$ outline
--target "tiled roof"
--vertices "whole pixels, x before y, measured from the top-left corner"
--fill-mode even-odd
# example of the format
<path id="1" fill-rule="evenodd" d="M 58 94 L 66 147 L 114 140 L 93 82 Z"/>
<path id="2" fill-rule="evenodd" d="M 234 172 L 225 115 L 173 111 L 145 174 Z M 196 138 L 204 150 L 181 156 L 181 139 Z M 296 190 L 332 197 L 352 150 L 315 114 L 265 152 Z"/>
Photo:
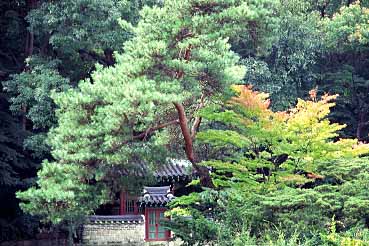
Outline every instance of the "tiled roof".
<path id="1" fill-rule="evenodd" d="M 128 223 L 143 223 L 144 221 L 144 216 L 142 215 L 112 215 L 106 216 L 97 215 L 93 216 L 89 216 L 88 219 L 91 224 L 106 224 L 121 223 L 123 224 Z"/>
<path id="2" fill-rule="evenodd" d="M 178 178 L 190 176 L 192 175 L 192 170 L 191 165 L 192 164 L 187 161 L 179 160 L 171 160 L 169 163 L 162 166 L 156 171 L 155 170 L 154 174 L 157 178 L 161 178 L 163 179 L 168 178 L 179 177 Z"/>
<path id="3" fill-rule="evenodd" d="M 162 186 L 160 187 L 144 187 L 144 195 L 140 199 L 141 204 L 152 205 L 164 205 L 175 198 L 171 192 L 170 190 L 170 186 Z"/>
<path id="4" fill-rule="evenodd" d="M 179 179 L 184 179 L 192 176 L 192 167 L 190 162 L 186 160 L 176 160 L 172 159 L 168 161 L 168 163 L 161 166 L 157 170 L 153 172 L 154 176 L 158 179 L 177 179 L 179 182 Z M 128 169 L 128 168 L 123 170 L 123 175 L 125 175 L 143 177 L 149 172 L 149 168 L 144 164 L 140 164 L 135 166 L 137 168 L 133 169 L 134 168 Z"/>

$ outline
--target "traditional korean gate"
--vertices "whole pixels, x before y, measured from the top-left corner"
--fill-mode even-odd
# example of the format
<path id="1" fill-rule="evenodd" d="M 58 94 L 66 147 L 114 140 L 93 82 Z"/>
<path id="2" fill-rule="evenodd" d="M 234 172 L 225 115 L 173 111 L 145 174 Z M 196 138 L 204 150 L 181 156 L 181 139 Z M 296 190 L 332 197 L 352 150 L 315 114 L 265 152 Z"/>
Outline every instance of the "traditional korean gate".
<path id="1" fill-rule="evenodd" d="M 170 231 L 165 229 L 163 225 L 161 223 L 165 218 L 164 213 L 166 209 L 164 208 L 146 208 L 145 219 L 146 217 L 146 241 L 167 241 L 170 237 Z"/>

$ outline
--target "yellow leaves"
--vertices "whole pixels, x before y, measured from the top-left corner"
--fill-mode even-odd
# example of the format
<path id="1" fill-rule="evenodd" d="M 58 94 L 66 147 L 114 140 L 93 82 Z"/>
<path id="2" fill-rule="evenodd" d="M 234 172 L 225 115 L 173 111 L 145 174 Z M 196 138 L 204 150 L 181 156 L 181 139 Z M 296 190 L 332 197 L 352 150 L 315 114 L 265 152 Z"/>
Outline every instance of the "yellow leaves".
<path id="1" fill-rule="evenodd" d="M 193 179 L 191 182 L 186 185 L 186 187 L 195 186 L 199 185 L 200 184 L 200 180 L 198 179 Z"/>
<path id="2" fill-rule="evenodd" d="M 336 99 L 338 95 L 330 95 L 326 94 L 322 96 L 320 100 L 317 100 L 316 96 L 316 92 L 317 91 L 313 90 L 309 92 L 311 99 L 310 101 L 305 101 L 301 99 L 298 99 L 298 102 L 295 108 L 291 109 L 286 121 L 286 125 L 287 131 L 291 133 L 296 134 L 307 137 L 308 139 L 325 140 L 332 138 L 337 136 L 336 132 L 344 128 L 346 125 L 333 124 L 326 118 L 330 112 L 330 108 L 336 105 L 332 101 Z"/>
<path id="3" fill-rule="evenodd" d="M 263 132 L 262 134 L 266 135 L 270 134 L 278 128 L 279 123 L 284 121 L 287 116 L 287 112 L 277 112 L 275 113 L 271 110 L 269 108 L 271 102 L 269 98 L 269 94 L 255 91 L 252 90 L 252 86 L 248 85 L 235 85 L 231 88 L 239 94 L 233 98 L 228 102 L 232 106 L 240 106 L 243 110 L 244 124 L 249 127 L 257 131 Z"/>
<path id="4" fill-rule="evenodd" d="M 189 210 L 185 208 L 176 207 L 169 210 L 165 211 L 164 215 L 167 217 L 174 216 L 189 216 L 191 215 L 191 211 L 189 211 Z"/>
<path id="5" fill-rule="evenodd" d="M 362 40 L 363 36 L 361 32 L 361 26 L 358 24 L 357 26 L 356 24 L 355 31 L 351 36 L 350 34 L 349 39 L 351 40 L 360 40 L 358 41 Z"/>
<path id="6" fill-rule="evenodd" d="M 341 242 L 340 246 L 363 246 L 368 245 L 367 243 L 361 240 L 348 237 L 343 237 Z"/>
<path id="7" fill-rule="evenodd" d="M 369 8 L 363 8 L 363 14 L 368 15 L 369 15 Z"/>
<path id="8" fill-rule="evenodd" d="M 316 95 L 316 90 L 312 90 L 309 92 L 311 99 L 310 101 L 306 101 L 301 99 L 298 99 L 298 103 L 297 103 L 296 107 L 290 110 L 293 114 L 299 115 L 299 117 L 306 115 L 307 116 L 314 116 L 313 118 L 321 119 L 327 116 L 330 112 L 330 108 L 334 107 L 335 105 L 334 101 L 338 96 L 339 95 L 334 95 L 324 94 L 321 98 L 321 100 L 317 100 Z"/>
<path id="9" fill-rule="evenodd" d="M 339 151 L 335 152 L 335 157 L 358 157 L 369 153 L 369 144 L 365 144 L 361 142 L 360 142 L 356 139 L 340 139 L 340 140 L 334 143 Z"/>
<path id="10" fill-rule="evenodd" d="M 278 180 L 283 183 L 290 184 L 295 184 L 299 185 L 304 184 L 310 181 L 311 181 L 302 175 L 294 174 L 286 174 L 288 175 L 283 175 L 279 176 Z"/>
<path id="11" fill-rule="evenodd" d="M 339 223 L 342 225 L 344 224 L 340 221 L 336 221 L 335 218 L 335 216 L 333 216 L 332 221 L 330 227 L 330 232 L 327 236 L 327 240 L 333 244 L 335 245 L 346 246 L 367 246 L 368 244 L 369 243 L 359 239 L 357 239 L 351 236 L 345 236 L 341 235 L 336 232 L 336 224 Z M 361 230 L 359 230 L 354 234 L 361 234 Z"/>
<path id="12" fill-rule="evenodd" d="M 354 156 L 360 156 L 366 154 L 368 154 L 369 152 L 369 144 L 366 144 L 359 142 L 357 144 L 353 146 L 351 152 L 353 155 Z"/>
<path id="13" fill-rule="evenodd" d="M 270 101 L 267 94 L 253 91 L 251 86 L 234 86 L 233 89 L 238 92 L 238 96 L 231 99 L 230 104 L 240 106 L 247 113 L 242 115 L 249 134 L 253 134 L 257 141 L 270 144 L 269 148 L 273 150 L 274 154 L 288 154 L 292 166 L 300 168 L 304 170 L 314 171 L 316 161 L 320 160 L 336 158 L 355 157 L 369 153 L 369 145 L 360 143 L 355 139 L 335 139 L 339 136 L 338 132 L 347 126 L 332 122 L 327 118 L 330 113 L 331 108 L 335 106 L 335 99 L 339 96 L 326 94 L 318 98 L 316 89 L 309 91 L 310 99 L 308 100 L 298 99 L 297 105 L 293 108 L 286 112 L 274 112 L 269 109 Z M 286 177 L 286 179 L 294 179 L 298 177 Z"/>
<path id="14" fill-rule="evenodd" d="M 289 116 L 289 114 L 285 111 L 278 111 L 280 112 L 276 112 L 272 115 L 274 115 L 274 119 L 278 121 L 279 122 L 281 122 L 287 120 L 287 119 Z"/>
<path id="15" fill-rule="evenodd" d="M 332 95 L 330 95 L 326 93 L 327 94 L 325 94 L 321 97 L 321 101 L 327 103 L 331 101 L 334 101 L 338 96 L 338 94 Z"/>
<path id="16" fill-rule="evenodd" d="M 301 130 L 318 125 L 321 127 L 329 127 L 333 133 L 345 127 L 344 125 L 332 124 L 327 120 L 325 119 L 330 112 L 330 108 L 334 107 L 335 105 L 334 101 L 338 95 L 330 95 L 326 94 L 322 96 L 320 100 L 317 100 L 317 93 L 316 89 L 311 90 L 309 93 L 311 100 L 306 101 L 299 98 L 296 107 L 286 112 L 284 111 L 274 112 L 269 109 L 270 103 L 269 95 L 266 93 L 257 92 L 252 90 L 252 86 L 239 85 L 231 87 L 238 93 L 238 96 L 232 98 L 229 103 L 232 105 L 236 105 L 240 106 L 249 112 L 250 115 L 259 117 L 259 122 L 264 120 L 264 127 L 276 126 L 276 122 L 285 122 L 286 128 L 290 130 Z M 245 124 L 250 124 L 252 120 L 248 119 L 245 119 Z M 330 134 L 329 137 L 334 137 L 335 135 Z"/>
<path id="17" fill-rule="evenodd" d="M 291 110 L 286 121 L 285 130 L 286 130 L 285 134 L 287 141 L 284 147 L 284 151 L 290 151 L 290 155 L 297 160 L 301 160 L 304 164 L 304 167 L 310 169 L 315 160 L 319 160 L 335 158 L 354 157 L 369 153 L 369 145 L 365 144 L 359 144 L 356 139 L 339 139 L 337 142 L 335 138 L 338 136 L 338 131 L 346 127 L 346 125 L 331 123 L 327 117 L 330 113 L 330 109 L 335 105 L 334 101 L 338 95 L 330 95 L 326 94 L 322 96 L 320 100 L 317 100 L 315 91 L 310 91 L 311 101 L 306 101 L 299 99 L 296 107 Z"/>
<path id="18" fill-rule="evenodd" d="M 252 86 L 248 85 L 249 86 L 241 85 L 235 85 L 231 88 L 233 89 L 240 94 L 236 97 L 233 97 L 230 102 L 231 104 L 235 104 L 240 105 L 250 110 L 261 113 L 268 113 L 270 112 L 269 108 L 270 104 L 269 94 L 265 93 L 262 93 L 255 91 L 252 90 Z"/>

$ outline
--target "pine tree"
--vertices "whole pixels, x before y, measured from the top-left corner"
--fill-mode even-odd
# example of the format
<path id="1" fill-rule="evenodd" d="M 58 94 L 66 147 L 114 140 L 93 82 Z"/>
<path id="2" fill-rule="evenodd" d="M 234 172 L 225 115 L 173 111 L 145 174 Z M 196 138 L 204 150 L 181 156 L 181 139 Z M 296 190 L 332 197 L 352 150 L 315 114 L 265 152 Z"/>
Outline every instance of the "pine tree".
<path id="1" fill-rule="evenodd" d="M 195 112 L 215 96 L 222 92 L 231 84 L 240 83 L 244 75 L 244 69 L 239 63 L 239 57 L 232 51 L 229 42 L 252 25 L 267 22 L 272 18 L 273 1 L 261 0 L 252 2 L 223 0 L 213 1 L 186 0 L 184 1 L 165 1 L 163 6 L 144 7 L 141 13 L 141 19 L 133 29 L 129 23 L 121 21 L 121 25 L 133 30 L 134 37 L 124 45 L 124 54 L 116 54 L 116 65 L 108 68 L 98 67 L 92 78 L 80 82 L 77 89 L 70 89 L 64 93 L 54 93 L 53 98 L 59 109 L 57 110 L 58 126 L 49 132 L 53 156 L 57 162 L 44 162 L 43 167 L 39 174 L 39 186 L 17 194 L 25 202 L 22 206 L 24 210 L 36 214 L 42 213 L 49 220 L 55 223 L 88 214 L 107 198 L 109 187 L 121 187 L 122 178 L 119 174 L 119 169 L 135 169 L 140 162 L 155 163 L 167 155 L 166 148 L 171 141 L 179 136 L 183 139 L 184 152 L 201 176 L 201 183 L 205 186 L 213 186 L 206 168 L 198 166 L 198 159 L 192 143 L 201 121 Z M 40 206 L 48 207 L 49 213 L 40 212 Z M 59 179 L 59 173 L 66 173 L 64 179 Z M 57 212 L 61 203 L 64 213 Z"/>

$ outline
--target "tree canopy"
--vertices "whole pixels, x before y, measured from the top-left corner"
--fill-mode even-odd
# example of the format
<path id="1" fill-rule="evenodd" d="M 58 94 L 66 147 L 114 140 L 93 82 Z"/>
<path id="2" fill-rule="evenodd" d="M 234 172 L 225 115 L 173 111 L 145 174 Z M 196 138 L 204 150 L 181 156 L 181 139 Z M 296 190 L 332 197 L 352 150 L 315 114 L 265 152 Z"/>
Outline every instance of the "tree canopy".
<path id="1" fill-rule="evenodd" d="M 272 224 L 286 236 L 291 238 L 293 244 L 312 245 L 323 245 L 331 243 L 340 243 L 346 240 L 353 242 L 357 239 L 335 238 L 320 236 L 319 232 L 334 219 L 347 231 L 367 226 L 368 220 L 366 213 L 368 206 L 366 201 L 367 158 L 359 158 L 369 153 L 369 145 L 361 143 L 354 139 L 337 139 L 337 132 L 346 126 L 330 122 L 327 118 L 336 96 L 323 95 L 321 99 L 317 99 L 316 90 L 310 92 L 310 100 L 299 99 L 296 107 L 284 112 L 274 112 L 269 109 L 270 102 L 265 93 L 258 93 L 245 86 L 234 87 L 237 95 L 231 98 L 226 105 L 217 109 L 205 110 L 202 114 L 204 118 L 209 120 L 209 128 L 198 133 L 198 140 L 211 146 L 213 154 L 201 164 L 213 168 L 212 177 L 217 188 L 177 199 L 172 205 L 173 209 L 171 215 L 175 218 L 171 225 L 175 232 L 189 245 L 211 243 L 218 245 L 243 245 L 247 243 L 259 244 L 268 243 L 268 236 L 273 236 Z M 192 215 L 196 222 L 186 223 L 182 218 L 183 214 Z M 220 123 L 215 129 L 212 122 Z M 206 229 L 214 232 L 209 234 L 205 233 Z M 357 238 L 360 246 L 365 244 Z M 208 220 L 209 215 L 213 220 Z"/>
<path id="2" fill-rule="evenodd" d="M 67 211 L 74 213 L 75 196 L 68 197 L 62 196 L 57 198 L 59 202 L 48 200 L 55 185 L 43 185 L 41 180 L 45 179 L 50 182 L 49 178 L 53 169 L 78 170 L 73 175 L 79 175 L 81 185 L 89 187 L 94 183 L 93 187 L 102 187 L 100 193 L 111 187 L 120 187 L 119 170 L 129 167 L 134 169 L 141 162 L 152 163 L 161 159 L 159 153 L 165 153 L 167 144 L 176 137 L 168 135 L 168 130 L 158 131 L 166 126 L 176 126 L 183 138 L 185 154 L 202 176 L 202 184 L 210 187 L 207 170 L 197 165 L 198 160 L 192 144 L 197 128 L 196 110 L 231 85 L 240 83 L 244 75 L 244 69 L 239 63 L 239 56 L 230 49 L 229 38 L 236 39 L 238 34 L 247 29 L 247 23 L 262 23 L 271 18 L 273 1 L 263 0 L 250 4 L 243 1 L 220 1 L 214 4 L 194 1 L 168 1 L 162 6 L 144 7 L 138 24 L 132 30 L 134 37 L 124 44 L 124 53 L 115 55 L 116 64 L 108 68 L 98 67 L 89 79 L 81 81 L 76 89 L 70 89 L 63 93 L 53 93 L 53 99 L 57 106 L 58 125 L 49 132 L 49 139 L 52 150 L 52 155 L 56 162 L 44 162 L 42 169 L 39 173 L 39 184 L 41 191 L 31 189 L 18 195 L 21 199 L 30 201 L 21 206 L 26 210 L 35 214 L 39 213 L 40 199 L 52 206 L 62 207 L 65 213 L 58 216 L 69 216 Z M 87 207 L 78 211 L 82 214 L 88 214 L 103 202 L 92 191 L 85 194 L 98 202 L 89 204 L 77 203 Z M 70 186 L 59 184 L 63 188 L 57 190 L 59 196 L 61 190 L 68 193 Z M 130 24 L 121 20 L 121 24 L 127 28 L 133 28 Z M 57 179 L 61 182 L 68 182 L 69 179 Z M 50 220 L 53 213 L 47 213 Z M 190 129 L 188 123 L 193 125 Z"/>
<path id="3" fill-rule="evenodd" d="M 123 187 L 140 187 L 151 180 L 121 175 L 128 170 L 134 173 L 144 164 L 153 172 L 170 158 L 188 159 L 199 177 L 187 187 L 192 193 L 173 201 L 169 214 L 174 218 L 168 225 L 187 245 L 364 245 L 369 241 L 368 196 L 368 144 L 369 139 L 368 66 L 369 62 L 368 37 L 369 6 L 367 1 L 336 0 L 324 1 L 286 0 L 100 0 L 13 0 L 0 3 L 0 117 L 0 196 L 8 201 L 0 209 L 0 241 L 34 237 L 39 221 L 56 225 L 68 225 L 70 231 L 101 206 L 110 202 Z"/>

